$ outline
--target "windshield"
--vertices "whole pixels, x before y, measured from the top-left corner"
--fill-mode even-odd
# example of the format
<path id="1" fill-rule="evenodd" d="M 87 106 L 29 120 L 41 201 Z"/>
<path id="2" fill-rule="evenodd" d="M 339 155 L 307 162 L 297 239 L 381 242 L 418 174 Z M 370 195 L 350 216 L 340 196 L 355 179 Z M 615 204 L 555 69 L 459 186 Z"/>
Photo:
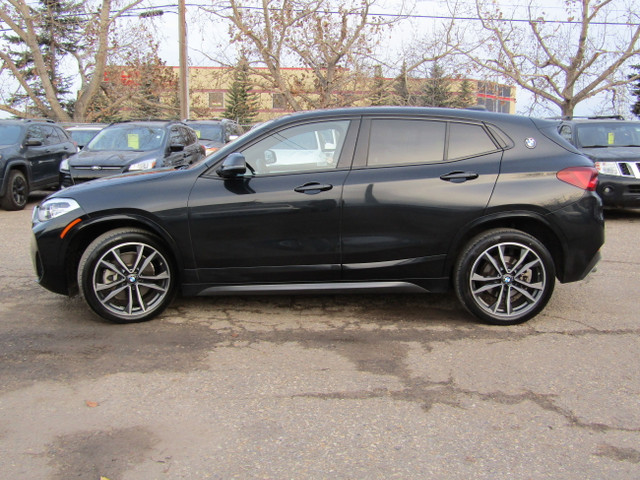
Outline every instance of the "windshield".
<path id="1" fill-rule="evenodd" d="M 633 146 L 640 147 L 640 122 L 636 123 L 630 123 L 613 122 L 609 123 L 586 124 L 577 126 L 577 138 L 580 147 L 587 148 L 628 147 Z"/>
<path id="2" fill-rule="evenodd" d="M 202 140 L 221 142 L 223 142 L 222 133 L 222 129 L 221 125 L 197 124 L 189 124 L 196 132 L 199 139 Z"/>
<path id="3" fill-rule="evenodd" d="M 110 127 L 103 130 L 94 137 L 85 148 L 85 150 L 92 151 L 149 151 L 162 148 L 165 132 L 163 128 L 146 127 L 125 125 Z"/>
<path id="4" fill-rule="evenodd" d="M 21 127 L 18 125 L 0 125 L 0 145 L 9 145 L 13 144 L 18 143 L 20 137 L 21 131 Z"/>

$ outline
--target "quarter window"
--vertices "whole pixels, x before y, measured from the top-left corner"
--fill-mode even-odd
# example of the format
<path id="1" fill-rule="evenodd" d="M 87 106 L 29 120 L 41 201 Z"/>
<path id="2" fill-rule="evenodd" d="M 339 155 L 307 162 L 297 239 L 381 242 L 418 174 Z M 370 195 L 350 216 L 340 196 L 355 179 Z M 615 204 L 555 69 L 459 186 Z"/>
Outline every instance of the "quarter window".
<path id="1" fill-rule="evenodd" d="M 381 119 L 372 121 L 368 157 L 368 166 L 385 166 L 442 162 L 444 157 L 444 151 L 446 127 L 446 122 L 418 120 Z"/>
<path id="2" fill-rule="evenodd" d="M 485 154 L 497 150 L 496 146 L 488 136 L 484 128 L 478 125 L 451 123 L 450 126 L 448 159 L 451 160 Z"/>

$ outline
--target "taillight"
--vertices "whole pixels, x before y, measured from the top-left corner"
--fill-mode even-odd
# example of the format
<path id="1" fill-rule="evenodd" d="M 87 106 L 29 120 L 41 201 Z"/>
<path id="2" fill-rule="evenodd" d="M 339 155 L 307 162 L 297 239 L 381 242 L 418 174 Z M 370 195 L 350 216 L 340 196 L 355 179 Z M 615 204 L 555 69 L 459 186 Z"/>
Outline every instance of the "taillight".
<path id="1" fill-rule="evenodd" d="M 562 181 L 587 191 L 595 191 L 598 181 L 598 173 L 595 167 L 570 167 L 557 172 L 557 178 Z"/>

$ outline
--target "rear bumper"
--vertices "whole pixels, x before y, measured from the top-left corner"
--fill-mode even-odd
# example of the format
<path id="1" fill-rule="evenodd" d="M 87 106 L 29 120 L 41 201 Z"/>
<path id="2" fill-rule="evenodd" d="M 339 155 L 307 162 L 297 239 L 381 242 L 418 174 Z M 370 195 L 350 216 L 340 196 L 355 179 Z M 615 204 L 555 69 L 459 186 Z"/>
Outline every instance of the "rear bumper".
<path id="1" fill-rule="evenodd" d="M 568 283 L 582 280 L 594 269 L 601 257 L 600 249 L 605 242 L 605 229 L 601 198 L 590 192 L 577 202 L 555 212 L 549 218 L 564 236 L 562 240 L 563 260 L 557 267 L 557 275 L 560 283 Z"/>

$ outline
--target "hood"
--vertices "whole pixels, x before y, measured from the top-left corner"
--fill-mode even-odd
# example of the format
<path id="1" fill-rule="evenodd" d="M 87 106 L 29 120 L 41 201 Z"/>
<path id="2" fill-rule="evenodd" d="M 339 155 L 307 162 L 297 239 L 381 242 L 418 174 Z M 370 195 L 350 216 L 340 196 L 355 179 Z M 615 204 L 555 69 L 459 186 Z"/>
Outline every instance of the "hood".
<path id="1" fill-rule="evenodd" d="M 105 186 L 110 188 L 116 185 L 121 185 L 141 182 L 154 181 L 169 174 L 175 174 L 181 172 L 171 167 L 126 173 L 92 180 L 92 181 L 71 186 L 58 191 L 51 196 L 69 196 L 70 193 L 81 192 L 85 190 L 91 190 Z"/>
<path id="2" fill-rule="evenodd" d="M 583 148 L 582 152 L 593 160 L 602 161 L 640 161 L 640 147 L 605 147 L 603 148 Z"/>
<path id="3" fill-rule="evenodd" d="M 135 162 L 153 158 L 157 158 L 161 156 L 159 150 L 141 152 L 129 151 L 99 151 L 97 152 L 83 150 L 69 158 L 69 163 L 70 167 L 89 166 L 97 165 L 105 167 L 124 167 Z"/>

